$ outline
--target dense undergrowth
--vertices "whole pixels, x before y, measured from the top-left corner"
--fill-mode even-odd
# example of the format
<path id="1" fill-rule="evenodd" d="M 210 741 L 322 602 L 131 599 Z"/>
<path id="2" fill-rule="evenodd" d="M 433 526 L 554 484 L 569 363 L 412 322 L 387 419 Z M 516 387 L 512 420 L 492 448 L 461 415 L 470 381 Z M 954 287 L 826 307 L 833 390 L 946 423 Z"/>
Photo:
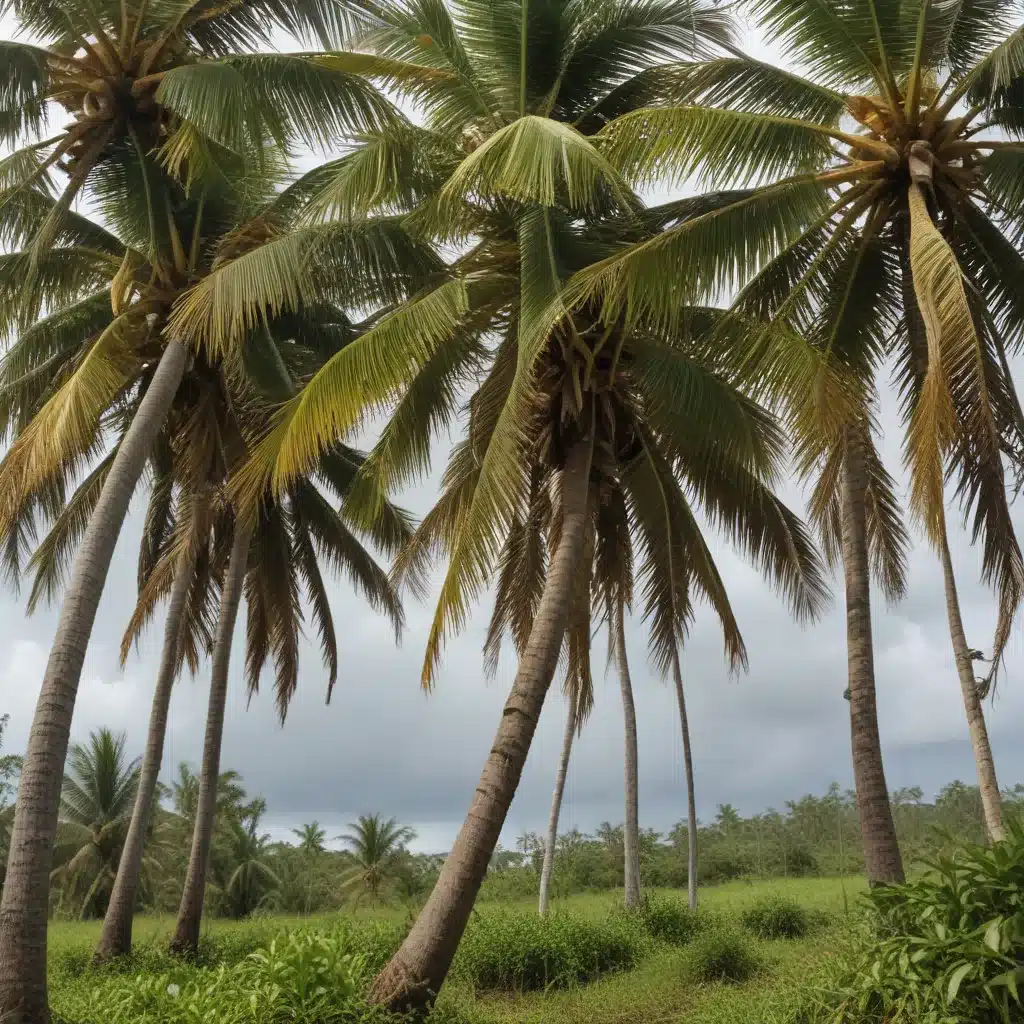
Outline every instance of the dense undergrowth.
<path id="1" fill-rule="evenodd" d="M 1024 827 L 1011 823 L 1007 839 L 989 848 L 969 846 L 928 863 L 926 873 L 903 886 L 876 889 L 866 896 L 866 913 L 846 955 L 837 962 L 826 985 L 799 1013 L 796 1024 L 1007 1024 L 1024 1020 Z"/>

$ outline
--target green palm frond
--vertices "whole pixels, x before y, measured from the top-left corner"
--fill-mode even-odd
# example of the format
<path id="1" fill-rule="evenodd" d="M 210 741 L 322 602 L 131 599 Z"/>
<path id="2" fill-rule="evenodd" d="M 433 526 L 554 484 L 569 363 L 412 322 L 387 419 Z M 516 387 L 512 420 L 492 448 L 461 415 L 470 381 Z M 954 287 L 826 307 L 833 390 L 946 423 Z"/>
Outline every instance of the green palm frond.
<path id="1" fill-rule="evenodd" d="M 43 130 L 46 123 L 46 93 L 50 80 L 47 54 L 41 49 L 25 42 L 0 41 L 0 142 L 9 144 L 29 133 Z"/>
<path id="2" fill-rule="evenodd" d="M 601 151 L 626 180 L 638 186 L 677 185 L 698 173 L 711 187 L 748 185 L 777 180 L 779 176 L 821 171 L 833 157 L 832 142 L 837 132 L 817 124 L 781 115 L 730 110 L 704 106 L 649 107 L 621 116 L 605 128 L 599 138 Z"/>
<path id="3" fill-rule="evenodd" d="M 484 646 L 485 670 L 492 675 L 497 671 L 503 638 L 508 635 L 512 640 L 515 651 L 520 656 L 525 649 L 542 593 L 547 571 L 547 549 L 545 533 L 553 513 L 546 475 L 537 467 L 533 467 L 525 513 L 514 512 L 499 561 L 494 603 Z"/>
<path id="4" fill-rule="evenodd" d="M 318 491 L 308 483 L 302 482 L 293 486 L 293 507 L 303 526 L 309 530 L 313 542 L 321 558 L 334 572 L 346 574 L 354 587 L 360 592 L 371 607 L 387 616 L 398 637 L 404 624 L 404 613 L 400 602 L 386 574 L 346 526 L 340 514 L 336 512 Z"/>
<path id="5" fill-rule="evenodd" d="M 42 191 L 28 188 L 12 188 L 0 192 L 0 243 L 10 250 L 19 250 L 29 246 L 55 208 L 57 201 Z M 88 251 L 93 250 L 98 254 L 105 253 L 120 260 L 124 257 L 125 246 L 114 234 L 83 215 L 68 211 L 62 213 L 53 244 L 63 247 L 69 246 Z"/>
<path id="6" fill-rule="evenodd" d="M 746 55 L 738 55 L 697 62 L 665 65 L 657 67 L 627 83 L 601 105 L 616 116 L 630 108 L 658 106 L 681 106 L 714 104 L 727 109 L 787 117 L 828 127 L 837 127 L 846 107 L 846 97 L 841 93 L 775 65 L 756 60 Z M 622 104 L 623 110 L 616 110 L 611 104 L 616 101 Z"/>
<path id="7" fill-rule="evenodd" d="M 255 501 L 268 485 L 278 490 L 311 468 L 320 453 L 362 421 L 368 410 L 382 407 L 456 330 L 470 303 L 466 282 L 458 279 L 442 284 L 381 318 L 356 340 L 332 357 L 294 398 L 283 407 L 237 479 L 237 492 L 245 503 Z"/>
<path id="8" fill-rule="evenodd" d="M 35 574 L 28 602 L 29 615 L 35 611 L 40 602 L 51 603 L 63 588 L 72 559 L 77 552 L 77 545 L 85 531 L 118 449 L 116 444 L 81 483 L 54 521 L 47 535 L 33 553 L 26 567 Z"/>
<path id="9" fill-rule="evenodd" d="M 29 326 L 38 320 L 43 310 L 57 310 L 83 299 L 108 285 L 118 270 L 122 259 L 95 250 L 78 247 L 58 247 L 36 258 L 28 251 L 0 254 L 0 337 Z"/>
<path id="10" fill-rule="evenodd" d="M 659 331 L 672 329 L 679 322 L 684 310 L 734 289 L 788 243 L 798 238 L 807 225 L 817 222 L 828 208 L 827 191 L 813 178 L 798 177 L 754 192 L 727 197 L 718 207 L 683 222 L 577 273 L 569 282 L 561 302 L 570 307 L 592 300 L 602 304 L 602 319 L 607 323 L 625 315 L 631 323 L 647 321 Z"/>
<path id="11" fill-rule="evenodd" d="M 387 127 L 363 138 L 353 152 L 312 172 L 292 188 L 297 192 L 300 188 L 310 193 L 304 216 L 349 219 L 375 213 L 410 209 L 441 186 L 457 167 L 462 154 L 443 136 L 397 118 Z"/>
<path id="12" fill-rule="evenodd" d="M 879 57 L 878 39 L 872 17 L 876 0 L 834 3 L 827 0 L 755 0 L 750 9 L 766 32 L 768 39 L 783 46 L 796 65 L 806 69 L 816 80 L 834 88 L 849 90 L 874 84 L 883 93 L 888 86 Z M 884 3 L 885 7 L 898 17 L 898 4 Z"/>
<path id="13" fill-rule="evenodd" d="M 294 312 L 304 305 L 335 301 L 351 307 L 397 302 L 424 279 L 442 269 L 431 249 L 407 236 L 396 219 L 383 218 L 349 224 L 306 226 L 279 235 L 271 229 L 267 240 L 236 257 L 225 259 L 179 300 L 171 320 L 171 328 L 220 356 L 236 346 L 252 331 L 283 312 Z"/>
<path id="14" fill-rule="evenodd" d="M 130 380 L 135 362 L 139 330 L 145 328 L 144 316 L 135 311 L 129 311 L 113 321 L 89 347 L 71 375 L 38 411 L 16 440 L 0 465 L 0 478 L 5 498 L 0 518 L 7 525 L 21 502 L 67 465 L 90 451 L 95 444 L 101 416 Z"/>
<path id="15" fill-rule="evenodd" d="M 361 76 L 341 71 L 310 54 L 276 54 L 235 55 L 216 61 L 179 66 L 164 73 L 155 99 L 198 128 L 203 136 L 243 156 L 260 150 L 267 134 L 283 147 L 297 140 L 325 149 L 345 137 L 385 126 L 393 115 L 392 105 Z"/>
<path id="16" fill-rule="evenodd" d="M 545 117 L 527 115 L 498 130 L 463 160 L 440 192 L 436 216 L 443 218 L 450 207 L 457 205 L 469 194 L 506 196 L 523 202 L 535 202 L 548 208 L 562 201 L 575 210 L 586 210 L 611 199 L 627 211 L 633 204 L 633 199 L 612 165 L 590 141 L 570 126 Z"/>

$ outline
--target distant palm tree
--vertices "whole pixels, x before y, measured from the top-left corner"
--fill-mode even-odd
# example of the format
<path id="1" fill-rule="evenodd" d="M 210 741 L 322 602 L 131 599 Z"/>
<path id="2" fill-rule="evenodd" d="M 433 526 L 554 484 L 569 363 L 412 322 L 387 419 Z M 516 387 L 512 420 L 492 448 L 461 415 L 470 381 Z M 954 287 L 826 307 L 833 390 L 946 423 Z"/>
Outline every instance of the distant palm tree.
<path id="1" fill-rule="evenodd" d="M 237 918 L 246 917 L 259 907 L 270 891 L 277 888 L 280 883 L 275 871 L 270 867 L 269 861 L 271 841 L 269 833 L 259 833 L 260 821 L 265 811 L 266 801 L 260 797 L 246 808 L 241 819 L 231 821 L 229 844 L 230 863 L 233 869 L 224 889 L 225 905 L 230 916 Z"/>
<path id="2" fill-rule="evenodd" d="M 397 865 L 408 842 L 415 838 L 415 832 L 411 828 L 399 825 L 394 817 L 384 821 L 379 813 L 368 816 L 360 816 L 357 822 L 348 824 L 351 831 L 338 837 L 348 845 L 357 863 L 348 873 L 345 882 L 345 887 L 349 889 L 361 888 L 367 892 L 372 900 L 376 900 L 385 879 Z"/>
<path id="3" fill-rule="evenodd" d="M 91 734 L 88 744 L 74 744 L 71 748 L 68 763 L 70 770 L 64 777 L 60 809 L 60 822 L 55 857 L 61 864 L 54 872 L 54 879 L 64 883 L 66 895 L 75 902 L 77 912 L 83 919 L 101 913 L 114 879 L 134 801 L 139 777 L 139 759 L 127 761 L 124 751 L 125 735 L 102 728 Z"/>
<path id="4" fill-rule="evenodd" d="M 171 798 L 175 813 L 188 822 L 190 827 L 194 822 L 198 803 L 199 777 L 186 762 L 180 762 L 177 777 L 171 784 Z M 218 817 L 224 817 L 236 812 L 246 797 L 245 791 L 240 784 L 240 775 L 234 771 L 225 771 L 219 775 L 217 805 Z"/>
<path id="5" fill-rule="evenodd" d="M 312 855 L 324 852 L 325 846 L 326 833 L 317 820 L 315 820 L 291 831 L 299 840 L 297 845 L 302 852 Z"/>

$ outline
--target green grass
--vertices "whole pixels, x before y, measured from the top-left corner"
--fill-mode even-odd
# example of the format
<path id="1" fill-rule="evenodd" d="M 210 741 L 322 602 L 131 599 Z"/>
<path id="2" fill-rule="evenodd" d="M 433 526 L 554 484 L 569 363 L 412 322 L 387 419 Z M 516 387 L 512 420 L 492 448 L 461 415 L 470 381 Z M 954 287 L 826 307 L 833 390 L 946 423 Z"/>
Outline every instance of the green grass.
<path id="1" fill-rule="evenodd" d="M 455 980 L 446 988 L 441 1001 L 442 1017 L 466 1024 L 683 1024 L 785 1024 L 788 1010 L 840 942 L 846 907 L 852 908 L 864 886 L 861 880 L 793 879 L 751 883 L 735 882 L 701 891 L 702 916 L 736 932 L 744 911 L 773 895 L 797 903 L 809 910 L 814 927 L 806 937 L 793 940 L 763 940 L 747 935 L 745 943 L 762 968 L 744 984 L 700 983 L 693 975 L 686 948 L 651 941 L 636 967 L 563 989 L 513 994 L 476 993 L 473 985 Z M 208 923 L 205 933 L 217 943 L 243 941 L 255 931 L 267 937 L 299 926 L 328 929 L 343 919 L 380 919 L 401 923 L 409 917 L 408 909 L 364 907 L 346 914 L 322 915 L 310 918 L 276 917 L 240 922 L 215 920 Z M 89 951 L 99 933 L 99 922 L 54 923 L 50 930 L 50 949 L 55 965 L 69 955 Z M 556 902 L 556 911 L 599 923 L 619 906 L 620 893 L 578 895 Z M 136 943 L 162 945 L 168 939 L 174 922 L 168 917 L 140 917 L 135 926 Z M 61 1009 L 61 986 L 82 983 L 64 979 L 59 970 L 53 975 L 53 1005 Z M 525 901 L 501 909 L 531 910 L 532 903 Z M 674 899 L 685 899 L 685 893 L 672 893 Z"/>

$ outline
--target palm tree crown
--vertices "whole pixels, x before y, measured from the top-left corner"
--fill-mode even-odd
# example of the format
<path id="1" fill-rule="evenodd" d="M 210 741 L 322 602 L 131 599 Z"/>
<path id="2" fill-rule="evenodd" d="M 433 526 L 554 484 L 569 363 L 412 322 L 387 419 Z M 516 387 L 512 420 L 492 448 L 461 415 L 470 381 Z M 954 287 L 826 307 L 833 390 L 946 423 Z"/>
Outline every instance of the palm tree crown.
<path id="1" fill-rule="evenodd" d="M 82 917 L 93 915 L 102 909 L 116 870 L 121 847 L 134 802 L 139 773 L 139 759 L 128 761 L 125 752 L 126 737 L 103 728 L 91 734 L 87 744 L 72 744 L 62 790 L 57 858 L 61 862 L 56 875 L 72 889 L 77 911 Z"/>

